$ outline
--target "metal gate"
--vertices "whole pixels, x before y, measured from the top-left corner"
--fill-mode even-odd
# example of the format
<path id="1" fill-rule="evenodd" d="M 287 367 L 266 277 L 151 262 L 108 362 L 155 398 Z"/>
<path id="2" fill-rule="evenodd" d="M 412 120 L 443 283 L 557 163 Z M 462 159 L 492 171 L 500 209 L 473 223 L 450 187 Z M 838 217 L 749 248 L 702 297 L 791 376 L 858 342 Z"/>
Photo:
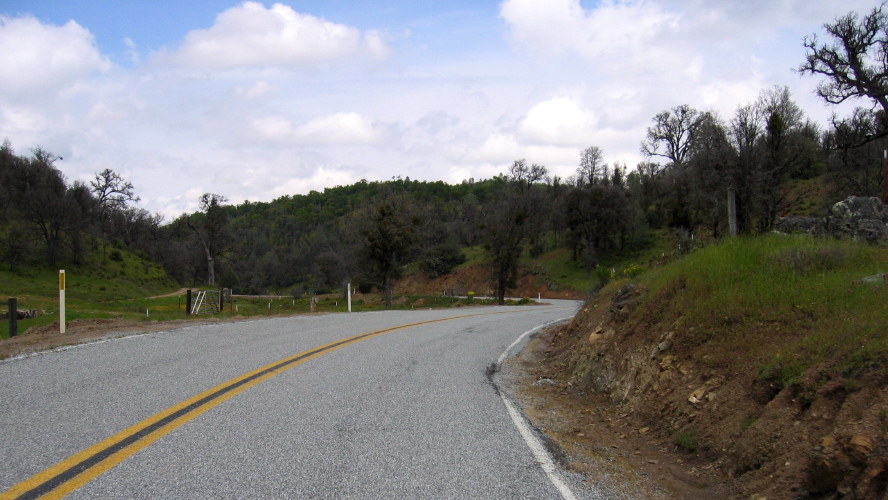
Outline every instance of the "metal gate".
<path id="1" fill-rule="evenodd" d="M 215 314 L 220 312 L 220 294 L 219 290 L 200 290 L 202 291 L 197 291 L 195 296 L 192 300 L 192 305 L 190 314 Z"/>

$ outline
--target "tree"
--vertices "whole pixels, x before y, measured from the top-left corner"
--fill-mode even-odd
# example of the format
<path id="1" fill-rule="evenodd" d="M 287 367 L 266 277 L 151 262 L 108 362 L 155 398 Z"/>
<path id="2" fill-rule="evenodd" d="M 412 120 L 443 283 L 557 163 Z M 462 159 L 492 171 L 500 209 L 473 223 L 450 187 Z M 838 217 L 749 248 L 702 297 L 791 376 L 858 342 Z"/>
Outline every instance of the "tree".
<path id="1" fill-rule="evenodd" d="M 517 287 L 517 269 L 518 261 L 524 249 L 524 244 L 527 234 L 528 220 L 531 216 L 530 210 L 519 195 L 514 192 L 509 195 L 489 202 L 485 208 L 483 227 L 484 233 L 484 241 L 483 246 L 485 251 L 491 259 L 492 280 L 496 289 L 497 300 L 500 305 L 505 305 L 505 290 Z"/>
<path id="2" fill-rule="evenodd" d="M 791 175 L 797 172 L 813 170 L 811 164 L 815 162 L 820 145 L 817 139 L 818 133 L 815 124 L 804 121 L 804 113 L 792 99 L 788 87 L 775 87 L 762 91 L 756 104 L 763 120 L 763 135 L 760 147 L 762 151 L 758 171 L 757 182 L 759 231 L 764 232 L 770 230 L 778 214 L 779 207 L 787 204 L 785 185 Z"/>
<path id="3" fill-rule="evenodd" d="M 640 150 L 642 154 L 649 158 L 660 157 L 670 160 L 670 166 L 679 166 L 685 163 L 690 149 L 695 130 L 698 125 L 698 119 L 699 112 L 687 105 L 681 105 L 669 110 L 662 111 L 653 118 L 653 126 L 647 128 L 647 135 L 645 140 L 641 142 Z"/>
<path id="4" fill-rule="evenodd" d="M 112 210 L 121 210 L 125 209 L 129 202 L 137 202 L 141 199 L 134 194 L 134 188 L 131 182 L 127 181 L 121 176 L 112 170 L 106 169 L 96 174 L 90 184 L 91 190 L 102 210 L 105 215 Z"/>
<path id="5" fill-rule="evenodd" d="M 215 258 L 223 254 L 228 245 L 229 236 L 228 231 L 228 217 L 223 206 L 227 200 L 224 196 L 208 193 L 204 193 L 199 200 L 201 211 L 185 218 L 185 223 L 194 233 L 198 239 L 206 256 L 207 268 L 207 283 L 215 286 Z"/>
<path id="6" fill-rule="evenodd" d="M 394 281 L 401 276 L 403 266 L 409 262 L 415 253 L 418 241 L 418 229 L 422 222 L 421 218 L 411 210 L 410 204 L 404 196 L 388 195 L 386 198 L 370 204 L 366 208 L 359 232 L 362 239 L 362 256 L 375 273 L 373 277 L 381 286 L 384 292 L 386 307 L 391 307 Z"/>
<path id="7" fill-rule="evenodd" d="M 584 263 L 588 271 L 596 267 L 600 254 L 618 247 L 632 220 L 628 193 L 624 188 L 616 186 L 590 185 L 581 188 L 577 187 L 568 192 L 566 205 L 568 226 L 573 236 L 574 246 L 574 259 L 579 261 L 578 256 L 581 250 L 585 255 Z"/>
<path id="8" fill-rule="evenodd" d="M 594 146 L 590 146 L 582 151 L 580 157 L 580 163 L 577 170 L 576 185 L 579 186 L 596 184 L 598 180 L 602 177 L 603 171 L 606 167 L 603 161 L 603 153 L 600 147 Z"/>
<path id="9" fill-rule="evenodd" d="M 65 249 L 71 250 L 72 257 L 79 258 L 79 248 L 77 244 L 77 232 L 82 229 L 81 222 L 82 211 L 74 192 L 69 193 L 64 177 L 60 171 L 54 167 L 54 162 L 61 159 L 37 146 L 33 151 L 33 158 L 25 158 L 11 154 L 11 148 L 6 148 L 2 158 L 3 165 L 0 169 L 0 186 L 3 192 L 2 198 L 18 219 L 22 220 L 35 231 L 44 242 L 47 264 L 55 268 Z"/>
<path id="10" fill-rule="evenodd" d="M 797 69 L 800 74 L 820 75 L 825 78 L 817 86 L 817 94 L 828 103 L 839 104 L 852 99 L 868 99 L 884 113 L 888 113 L 888 17 L 883 11 L 884 3 L 861 18 L 856 12 L 851 12 L 823 26 L 832 41 L 821 44 L 816 34 L 806 37 L 803 43 L 807 52 L 805 62 Z M 844 146 L 859 145 L 888 135 L 888 123 L 882 121 L 877 130 L 853 143 Z"/>
<path id="11" fill-rule="evenodd" d="M 732 176 L 733 186 L 736 192 L 737 223 L 739 232 L 745 234 L 752 232 L 754 205 L 754 198 L 756 183 L 756 171 L 759 160 L 759 151 L 756 146 L 763 132 L 762 125 L 761 109 L 753 104 L 738 107 L 729 125 L 729 136 L 736 151 L 736 162 L 732 169 Z"/>
<path id="12" fill-rule="evenodd" d="M 534 164 L 528 166 L 525 158 L 514 162 L 509 168 L 508 180 L 516 184 L 521 191 L 527 190 L 533 184 L 544 180 L 548 172 L 545 166 Z"/>
<path id="13" fill-rule="evenodd" d="M 837 191 L 843 195 L 852 194 L 858 196 L 879 196 L 880 190 L 882 157 L 884 149 L 888 149 L 888 138 L 867 141 L 866 137 L 875 135 L 879 131 L 882 112 L 858 108 L 847 119 L 835 123 L 834 129 L 824 134 L 824 147 L 829 150 L 827 161 L 827 171 Z M 848 144 L 861 144 L 855 148 L 841 147 Z"/>
<path id="14" fill-rule="evenodd" d="M 526 243 L 537 235 L 539 227 L 543 221 L 540 215 L 543 199 L 540 191 L 525 185 L 518 179 L 511 177 L 508 183 L 500 187 L 500 191 L 483 206 L 479 229 L 481 230 L 483 246 L 489 258 L 492 272 L 491 278 L 496 290 L 497 300 L 500 305 L 505 304 L 505 294 L 507 290 L 517 286 L 518 261 L 524 250 Z"/>
<path id="15" fill-rule="evenodd" d="M 736 164 L 736 154 L 729 141 L 727 127 L 717 113 L 705 112 L 700 116 L 688 163 L 692 197 L 690 201 L 695 223 L 708 224 L 714 237 L 718 237 L 720 222 L 726 219 L 725 204 L 727 189 L 731 184 L 731 167 Z"/>
<path id="16" fill-rule="evenodd" d="M 133 185 L 111 169 L 105 169 L 95 175 L 90 184 L 90 190 L 93 195 L 98 206 L 98 213 L 100 229 L 102 233 L 102 253 L 104 258 L 106 228 L 109 224 L 113 212 L 125 212 L 128 202 L 140 200 L 135 195 Z"/>

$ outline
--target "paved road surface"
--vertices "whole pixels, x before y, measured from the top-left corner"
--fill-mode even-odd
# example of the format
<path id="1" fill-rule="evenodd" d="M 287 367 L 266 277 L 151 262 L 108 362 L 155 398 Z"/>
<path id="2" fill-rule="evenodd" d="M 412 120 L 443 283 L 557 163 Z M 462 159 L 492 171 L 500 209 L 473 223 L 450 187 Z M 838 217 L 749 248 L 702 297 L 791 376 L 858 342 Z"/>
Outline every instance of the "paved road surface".
<path id="1" fill-rule="evenodd" d="M 144 421 L 214 387 L 224 390 L 184 416 L 113 456 L 118 463 L 112 467 L 101 462 L 77 476 L 66 466 L 58 468 L 75 479 L 53 492 L 70 491 L 71 498 L 561 498 L 516 428 L 485 372 L 507 347 L 524 332 L 555 319 L 573 316 L 577 302 L 553 301 L 551 306 L 499 307 L 304 316 L 201 326 L 124 338 L 0 363 L 0 492 L 18 485 L 24 491 L 40 486 L 47 478 L 28 479 L 84 449 L 93 454 L 107 445 L 96 445 L 119 432 L 125 437 L 146 428 Z M 577 498 L 599 498 L 599 493 L 563 471 L 559 475 Z M 330 344 L 359 335 L 417 323 L 423 324 L 360 338 L 344 345 Z M 236 380 L 260 368 L 253 378 Z"/>

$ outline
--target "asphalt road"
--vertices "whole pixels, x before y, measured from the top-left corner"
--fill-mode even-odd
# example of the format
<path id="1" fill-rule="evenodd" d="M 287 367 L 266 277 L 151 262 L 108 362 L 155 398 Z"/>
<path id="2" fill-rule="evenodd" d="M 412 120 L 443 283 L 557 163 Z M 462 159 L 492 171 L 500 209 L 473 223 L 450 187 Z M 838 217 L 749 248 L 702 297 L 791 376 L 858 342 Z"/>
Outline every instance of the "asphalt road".
<path id="1" fill-rule="evenodd" d="M 554 486 L 525 442 L 486 371 L 508 347 L 527 330 L 556 319 L 572 316 L 579 303 L 553 300 L 550 306 L 517 306 L 303 316 L 200 326 L 123 338 L 0 363 L 0 491 L 16 486 L 24 492 L 45 483 L 46 477 L 33 477 L 78 452 L 104 449 L 97 444 L 116 434 L 149 436 L 118 453 L 116 465 L 99 462 L 78 476 L 69 465 L 59 467 L 75 480 L 50 491 L 74 498 L 534 498 L 599 498 L 602 494 L 569 473 L 555 472 L 569 489 L 566 495 Z M 185 414 L 166 427 L 148 428 L 144 421 L 190 399 L 197 410 Z M 334 343 L 359 335 L 383 331 L 339 345 Z M 203 393 L 209 403 L 191 399 Z"/>

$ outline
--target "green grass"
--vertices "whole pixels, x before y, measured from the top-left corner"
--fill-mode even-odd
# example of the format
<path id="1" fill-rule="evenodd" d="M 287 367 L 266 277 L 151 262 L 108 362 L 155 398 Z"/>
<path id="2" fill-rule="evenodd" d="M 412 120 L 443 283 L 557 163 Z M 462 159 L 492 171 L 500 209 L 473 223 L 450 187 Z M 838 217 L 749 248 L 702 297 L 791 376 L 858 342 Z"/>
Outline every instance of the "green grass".
<path id="1" fill-rule="evenodd" d="M 174 317 L 177 298 L 155 299 L 151 300 L 144 298 L 174 291 L 179 287 L 159 265 L 142 259 L 124 250 L 108 247 L 103 258 L 101 249 L 97 248 L 88 256 L 82 265 L 65 265 L 66 284 L 65 291 L 66 321 L 89 318 L 115 318 L 157 320 Z M 59 274 L 57 269 L 22 267 L 11 270 L 4 268 L 0 272 L 0 309 L 6 309 L 9 297 L 17 298 L 17 309 L 38 310 L 38 317 L 18 322 L 18 332 L 23 333 L 28 327 L 45 325 L 58 320 L 59 300 Z M 0 338 L 7 338 L 9 333 L 8 321 L 1 321 L 0 326 Z M 145 318 L 145 309 L 149 309 L 149 317 Z"/>
<path id="2" fill-rule="evenodd" d="M 487 264 L 489 259 L 482 245 L 477 245 L 472 247 L 467 247 L 462 249 L 463 254 L 466 258 L 466 261 L 455 268 L 456 269 L 460 269 L 468 267 Z"/>
<path id="3" fill-rule="evenodd" d="M 185 315 L 185 296 L 179 296 L 150 299 L 144 296 L 165 293 L 178 289 L 177 285 L 162 287 L 166 280 L 160 280 L 160 284 L 143 288 L 145 279 L 124 280 L 99 276 L 86 270 L 84 279 L 75 269 L 66 270 L 66 322 L 82 319 L 123 319 L 133 321 L 164 321 L 188 319 L 200 320 L 207 315 Z M 59 320 L 58 277 L 57 272 L 31 270 L 17 273 L 0 272 L 0 279 L 7 289 L 17 292 L 0 298 L 4 301 L 0 308 L 5 309 L 8 297 L 17 297 L 19 309 L 37 309 L 40 313 L 35 319 L 18 321 L 18 332 L 22 335 L 29 327 L 47 325 Z M 311 312 L 309 297 L 294 300 L 290 295 L 278 298 L 253 298 L 235 297 L 231 303 L 226 303 L 222 313 L 210 316 L 216 318 L 257 317 L 273 315 L 304 314 Z M 438 308 L 451 307 L 457 302 L 467 305 L 491 305 L 494 301 L 477 299 L 470 301 L 450 297 L 418 295 L 398 298 L 391 309 Z M 319 296 L 317 313 L 348 312 L 347 299 L 337 295 Z M 372 296 L 367 300 L 354 300 L 352 306 L 352 312 L 386 310 L 380 296 Z M 0 323 L 0 338 L 9 338 L 8 320 Z M 519 301 L 513 303 L 522 304 L 527 302 Z"/>
<path id="4" fill-rule="evenodd" d="M 531 268 L 537 272 L 539 276 L 552 282 L 560 289 L 567 288 L 582 291 L 589 290 L 597 283 L 597 279 L 586 270 L 582 263 L 572 261 L 571 250 L 562 248 L 547 252 L 537 258 L 528 261 Z"/>
<path id="5" fill-rule="evenodd" d="M 884 307 L 888 292 L 888 250 L 855 242 L 818 239 L 808 237 L 770 235 L 756 238 L 735 238 L 697 251 L 641 278 L 649 288 L 648 301 L 652 311 L 649 321 L 661 321 L 681 314 L 683 327 L 694 327 L 683 337 L 688 348 L 715 341 L 721 345 L 716 351 L 753 360 L 758 366 L 759 377 L 770 378 L 785 385 L 815 364 L 838 356 L 850 371 L 881 365 L 888 357 L 888 308 Z"/>
<path id="6" fill-rule="evenodd" d="M 676 445 L 687 453 L 692 453 L 698 449 L 698 438 L 696 432 L 692 429 L 688 429 L 674 433 L 673 440 Z"/>

